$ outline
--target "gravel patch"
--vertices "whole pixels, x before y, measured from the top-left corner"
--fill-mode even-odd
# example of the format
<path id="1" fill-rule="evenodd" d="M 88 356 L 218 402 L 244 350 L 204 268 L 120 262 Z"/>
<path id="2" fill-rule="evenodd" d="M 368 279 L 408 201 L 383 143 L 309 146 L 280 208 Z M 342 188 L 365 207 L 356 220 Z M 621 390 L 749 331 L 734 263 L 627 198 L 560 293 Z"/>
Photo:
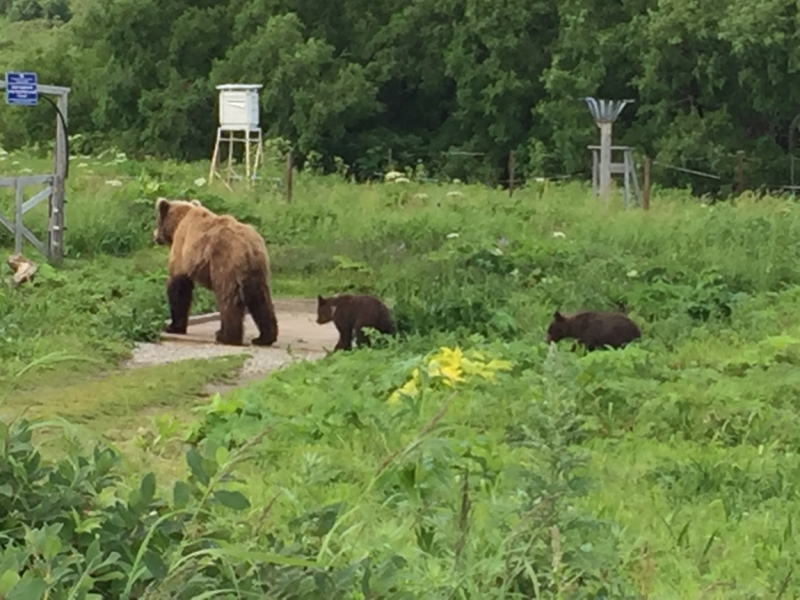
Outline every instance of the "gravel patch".
<path id="1" fill-rule="evenodd" d="M 125 361 L 123 366 L 130 368 L 165 364 L 192 359 L 207 359 L 222 356 L 237 354 L 250 354 L 239 373 L 239 381 L 251 380 L 299 360 L 317 360 L 325 355 L 321 352 L 299 351 L 290 354 L 284 350 L 274 348 L 240 347 L 211 344 L 186 344 L 165 342 L 160 344 L 152 343 L 141 343 L 136 345 L 129 360 Z"/>

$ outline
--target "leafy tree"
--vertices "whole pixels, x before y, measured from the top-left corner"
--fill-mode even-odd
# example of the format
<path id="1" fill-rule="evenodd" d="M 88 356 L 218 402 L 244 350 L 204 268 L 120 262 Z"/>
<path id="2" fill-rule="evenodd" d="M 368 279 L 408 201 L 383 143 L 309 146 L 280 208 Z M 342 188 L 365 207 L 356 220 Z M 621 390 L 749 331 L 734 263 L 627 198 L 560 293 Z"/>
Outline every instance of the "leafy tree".
<path id="1" fill-rule="evenodd" d="M 798 35 L 797 4 L 786 0 L 756 0 L 747 4 L 730 0 L 624 0 L 610 4 L 594 0 L 506 0 L 489 4 L 475 0 L 389 0 L 381 4 L 359 0 L 183 0 L 166 4 L 150 0 L 72 0 L 70 26 L 52 28 L 47 42 L 33 43 L 20 67 L 36 68 L 42 79 L 72 86 L 70 124 L 91 139 L 112 136 L 125 151 L 194 159 L 207 157 L 215 126 L 216 84 L 228 82 L 261 82 L 262 122 L 266 135 L 290 139 L 300 160 L 313 150 L 329 170 L 340 156 L 359 177 L 370 177 L 388 168 L 390 154 L 396 165 L 409 166 L 421 160 L 434 172 L 481 178 L 489 183 L 505 180 L 508 151 L 515 150 L 521 175 L 589 174 L 590 156 L 585 146 L 597 141 L 597 130 L 581 97 L 633 98 L 615 125 L 615 143 L 631 145 L 663 162 L 719 174 L 723 182 L 707 185 L 673 172 L 658 172 L 660 183 L 692 185 L 699 191 L 732 187 L 736 151 L 747 152 L 746 180 L 753 185 L 786 183 L 790 124 L 800 109 L 800 89 L 792 79 L 800 59 L 794 49 Z M 52 138 L 51 114 L 43 110 L 0 114 L 0 142 L 7 145 Z M 0 8 L 22 11 L 31 18 L 54 17 L 65 0 L 0 0 Z"/>

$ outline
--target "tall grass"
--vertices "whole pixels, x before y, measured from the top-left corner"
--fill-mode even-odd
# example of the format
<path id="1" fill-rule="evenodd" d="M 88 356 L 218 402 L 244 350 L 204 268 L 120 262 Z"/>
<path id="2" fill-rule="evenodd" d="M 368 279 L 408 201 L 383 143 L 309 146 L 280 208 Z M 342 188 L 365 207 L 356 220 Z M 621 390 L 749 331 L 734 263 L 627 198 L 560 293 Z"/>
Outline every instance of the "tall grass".
<path id="1" fill-rule="evenodd" d="M 792 514 L 799 508 L 796 491 L 800 346 L 798 209 L 787 199 L 746 195 L 730 203 L 707 205 L 683 192 L 657 190 L 648 212 L 603 206 L 583 184 L 536 183 L 513 194 L 454 182 L 356 185 L 337 178 L 296 173 L 292 203 L 283 199 L 270 171 L 251 192 L 206 185 L 204 165 L 136 163 L 114 156 L 76 159 L 69 186 L 68 259 L 64 270 L 45 270 L 36 285 L 0 292 L 2 365 L 32 361 L 56 341 L 114 358 L 136 339 L 152 339 L 166 315 L 163 285 L 166 252 L 149 246 L 155 197 L 191 197 L 255 225 L 268 241 L 277 295 L 313 295 L 350 291 L 376 292 L 393 307 L 402 336 L 384 350 L 365 350 L 294 367 L 210 403 L 186 432 L 185 442 L 203 445 L 209 456 L 257 440 L 254 457 L 239 470 L 255 510 L 220 523 L 240 551 L 265 547 L 311 560 L 322 570 L 307 579 L 280 580 L 287 597 L 564 598 L 719 598 L 792 597 L 800 592 L 792 571 L 798 555 Z M 641 343 L 625 350 L 582 355 L 541 342 L 554 309 L 625 309 L 645 332 Z M 451 387 L 425 365 L 438 346 L 462 347 L 511 364 L 493 380 L 465 375 Z M 394 405 L 386 400 L 415 373 L 421 371 L 421 393 Z M 42 233 L 43 216 L 33 214 L 30 227 Z M 357 595 L 362 581 L 369 581 L 369 594 Z M 113 348 L 96 339 L 115 339 Z M 0 196 L 0 212 L 10 200 Z"/>

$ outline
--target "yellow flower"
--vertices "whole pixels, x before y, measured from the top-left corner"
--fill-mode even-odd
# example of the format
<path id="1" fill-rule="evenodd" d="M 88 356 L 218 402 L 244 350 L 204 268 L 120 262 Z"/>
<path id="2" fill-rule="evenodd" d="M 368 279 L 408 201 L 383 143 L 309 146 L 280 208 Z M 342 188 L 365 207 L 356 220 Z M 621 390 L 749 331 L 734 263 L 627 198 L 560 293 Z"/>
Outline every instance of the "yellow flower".
<path id="1" fill-rule="evenodd" d="M 494 381 L 496 376 L 496 372 L 501 370 L 505 371 L 510 370 L 512 365 L 509 361 L 492 359 L 488 362 L 480 362 L 466 359 L 463 363 L 465 373 L 467 373 L 478 376 L 490 381 Z"/>
<path id="2" fill-rule="evenodd" d="M 484 354 L 473 351 L 471 354 L 473 358 L 466 358 L 459 347 L 453 348 L 441 347 L 436 353 L 428 356 L 427 367 L 427 374 L 431 380 L 439 380 L 445 385 L 452 388 L 458 383 L 466 381 L 465 375 L 474 375 L 490 381 L 494 380 L 497 371 L 510 369 L 512 364 L 508 361 L 493 359 L 487 361 Z M 419 369 L 414 368 L 410 378 L 404 385 L 393 392 L 387 401 L 393 404 L 399 402 L 402 395 L 414 397 L 418 394 L 421 383 Z"/>
<path id="3" fill-rule="evenodd" d="M 412 397 L 416 396 L 419 390 L 419 370 L 415 368 L 412 372 L 411 378 L 404 385 L 393 392 L 387 401 L 392 404 L 398 403 L 401 399 L 401 395 L 406 395 Z"/>

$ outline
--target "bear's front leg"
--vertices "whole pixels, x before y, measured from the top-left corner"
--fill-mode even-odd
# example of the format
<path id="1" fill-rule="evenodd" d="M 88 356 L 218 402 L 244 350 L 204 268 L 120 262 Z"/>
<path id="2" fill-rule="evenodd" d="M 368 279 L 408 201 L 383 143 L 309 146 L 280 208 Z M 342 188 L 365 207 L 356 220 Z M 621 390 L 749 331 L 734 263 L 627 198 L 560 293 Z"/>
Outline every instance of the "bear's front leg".
<path id="1" fill-rule="evenodd" d="M 335 346 L 333 351 L 340 350 L 351 350 L 352 346 L 352 338 L 353 332 L 351 328 L 338 328 L 340 336 L 339 340 Z"/>
<path id="2" fill-rule="evenodd" d="M 167 297 L 169 305 L 171 322 L 164 329 L 167 333 L 186 334 L 188 326 L 188 319 L 193 296 L 194 282 L 187 276 L 181 275 L 168 278 L 167 284 Z"/>

